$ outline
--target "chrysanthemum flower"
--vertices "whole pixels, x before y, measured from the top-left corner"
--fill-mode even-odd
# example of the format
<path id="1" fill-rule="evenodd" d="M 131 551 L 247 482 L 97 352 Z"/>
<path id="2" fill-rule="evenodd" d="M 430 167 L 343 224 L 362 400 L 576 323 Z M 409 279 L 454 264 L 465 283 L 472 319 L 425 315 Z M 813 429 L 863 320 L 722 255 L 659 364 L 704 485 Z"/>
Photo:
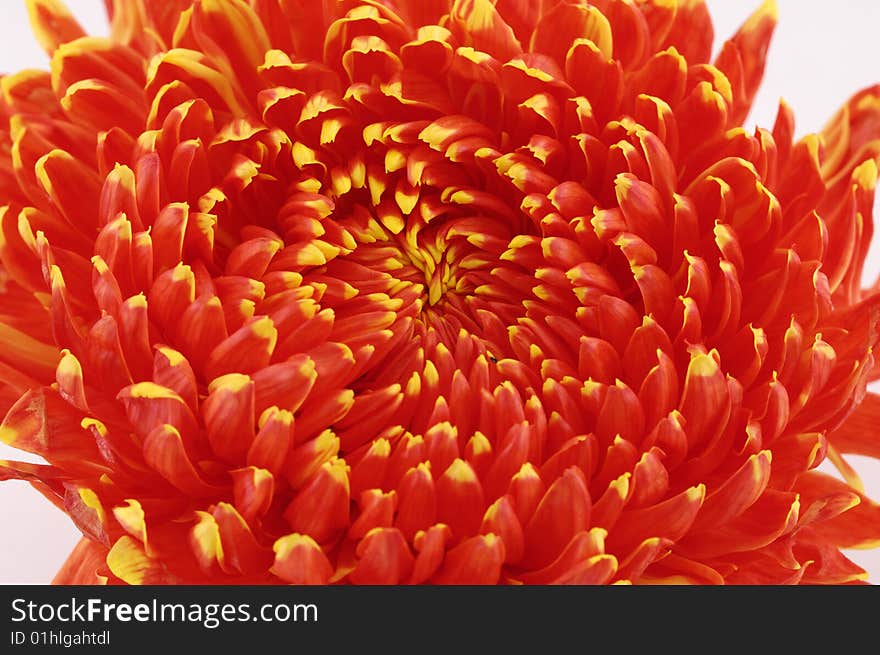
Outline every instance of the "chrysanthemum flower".
<path id="1" fill-rule="evenodd" d="M 2 462 L 0 477 L 28 480 L 69 515 L 84 535 L 56 582 L 189 583 L 840 583 L 862 580 L 865 573 L 840 551 L 880 540 L 880 506 L 865 498 L 843 454 L 880 455 L 875 427 L 880 401 L 864 391 L 873 375 L 880 295 L 860 290 L 880 153 L 880 87 L 856 94 L 821 134 L 793 141 L 793 113 L 783 104 L 772 130 L 741 128 L 759 83 L 776 17 L 772 2 L 759 9 L 709 64 L 713 29 L 703 1 L 361 0 L 109 0 L 111 38 L 88 37 L 57 0 L 28 0 L 37 38 L 51 56 L 51 72 L 23 71 L 0 80 L 0 198 L 2 439 L 46 459 L 47 465 Z M 812 470 L 829 457 L 846 481 Z"/>

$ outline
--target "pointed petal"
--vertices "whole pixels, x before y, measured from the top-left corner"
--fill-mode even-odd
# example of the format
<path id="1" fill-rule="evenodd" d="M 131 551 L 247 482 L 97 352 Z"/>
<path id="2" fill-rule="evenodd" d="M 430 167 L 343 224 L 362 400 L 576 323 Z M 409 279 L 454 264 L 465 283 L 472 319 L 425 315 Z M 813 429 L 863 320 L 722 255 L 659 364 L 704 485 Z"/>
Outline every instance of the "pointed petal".
<path id="1" fill-rule="evenodd" d="M 527 567 L 534 568 L 546 565 L 558 555 L 575 534 L 587 528 L 590 524 L 591 501 L 582 470 L 576 467 L 570 467 L 546 492 L 525 529 L 526 546 L 522 564 Z"/>

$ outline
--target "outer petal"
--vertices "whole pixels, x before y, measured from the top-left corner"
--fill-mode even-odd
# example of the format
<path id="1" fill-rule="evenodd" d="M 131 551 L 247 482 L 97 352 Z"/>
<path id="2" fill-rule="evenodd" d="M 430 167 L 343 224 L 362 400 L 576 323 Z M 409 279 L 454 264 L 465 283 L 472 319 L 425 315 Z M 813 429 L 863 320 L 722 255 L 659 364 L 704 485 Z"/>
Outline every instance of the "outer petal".
<path id="1" fill-rule="evenodd" d="M 108 571 L 105 561 L 108 551 L 107 547 L 87 538 L 82 538 L 69 556 L 53 579 L 51 584 L 62 585 L 89 585 L 106 584 Z"/>

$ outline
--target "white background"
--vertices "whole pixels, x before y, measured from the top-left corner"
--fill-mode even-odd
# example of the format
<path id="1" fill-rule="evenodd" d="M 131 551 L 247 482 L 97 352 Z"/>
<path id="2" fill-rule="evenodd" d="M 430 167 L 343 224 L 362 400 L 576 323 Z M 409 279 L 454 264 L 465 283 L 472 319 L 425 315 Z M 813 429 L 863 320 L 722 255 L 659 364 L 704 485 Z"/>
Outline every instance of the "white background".
<path id="1" fill-rule="evenodd" d="M 779 97 L 783 97 L 794 108 L 799 135 L 820 129 L 847 97 L 862 87 L 880 82 L 880 54 L 877 49 L 877 27 L 880 23 L 880 4 L 874 0 L 848 0 L 830 3 L 825 0 L 780 0 L 780 21 L 770 50 L 769 61 L 763 84 L 748 123 L 772 127 Z M 24 482 L 0 483 L 0 583 L 47 583 L 80 537 L 68 519 Z M 30 67 L 47 68 L 47 59 L 31 36 L 23 3 L 16 0 L 0 0 L 0 72 L 10 72 Z M 760 0 L 708 0 L 715 22 L 716 43 L 731 35 L 757 5 Z M 68 5 L 89 33 L 107 34 L 102 0 L 69 0 Z M 880 463 L 853 456 L 852 461 L 861 472 L 869 494 L 880 499 Z M 872 581 L 880 583 L 880 550 L 849 553 L 851 557 L 870 571 Z M 879 249 L 875 240 L 865 281 L 877 275 Z M 21 453 L 0 444 L 0 458 L 28 459 Z"/>

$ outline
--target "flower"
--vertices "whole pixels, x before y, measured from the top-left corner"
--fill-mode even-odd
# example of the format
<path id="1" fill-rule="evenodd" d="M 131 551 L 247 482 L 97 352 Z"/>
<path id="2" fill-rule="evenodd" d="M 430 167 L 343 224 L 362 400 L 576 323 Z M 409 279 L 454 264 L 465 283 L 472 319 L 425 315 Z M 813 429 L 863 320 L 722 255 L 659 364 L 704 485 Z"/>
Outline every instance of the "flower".
<path id="1" fill-rule="evenodd" d="M 880 86 L 856 94 L 820 134 L 793 141 L 793 114 L 783 103 L 772 130 L 741 128 L 760 81 L 776 14 L 772 1 L 761 6 L 709 64 L 713 26 L 701 0 L 528 1 L 524 0 L 196 0 L 109 0 L 111 38 L 87 37 L 58 0 L 28 0 L 37 39 L 52 56 L 51 72 L 23 71 L 1 80 L 0 199 L 2 439 L 46 459 L 46 465 L 2 462 L 0 477 L 28 480 L 67 513 L 84 535 L 56 582 L 167 583 L 845 583 L 865 578 L 840 549 L 875 545 L 880 537 L 880 506 L 865 497 L 845 453 L 880 456 L 878 396 L 866 393 L 880 321 L 880 289 L 860 289 L 880 154 Z M 842 480 L 813 470 L 827 457 L 841 470 Z"/>

